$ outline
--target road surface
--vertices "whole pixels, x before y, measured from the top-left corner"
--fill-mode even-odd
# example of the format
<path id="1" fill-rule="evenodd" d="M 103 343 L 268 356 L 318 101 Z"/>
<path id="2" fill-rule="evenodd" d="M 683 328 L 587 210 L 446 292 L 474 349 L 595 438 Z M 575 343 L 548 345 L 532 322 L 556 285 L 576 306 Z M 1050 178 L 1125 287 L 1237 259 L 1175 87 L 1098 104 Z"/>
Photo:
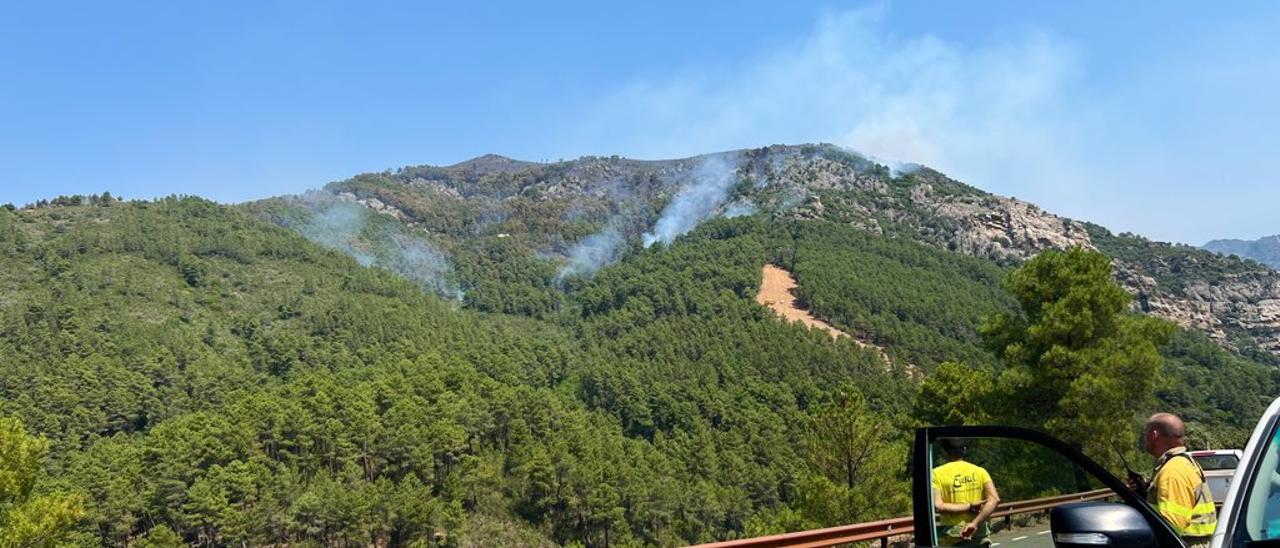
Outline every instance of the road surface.
<path id="1" fill-rule="evenodd" d="M 1011 548 L 1053 548 L 1053 543 L 1049 528 L 1049 523 L 1045 523 L 1019 528 L 1014 528 L 991 535 L 991 547 L 1001 546 Z"/>

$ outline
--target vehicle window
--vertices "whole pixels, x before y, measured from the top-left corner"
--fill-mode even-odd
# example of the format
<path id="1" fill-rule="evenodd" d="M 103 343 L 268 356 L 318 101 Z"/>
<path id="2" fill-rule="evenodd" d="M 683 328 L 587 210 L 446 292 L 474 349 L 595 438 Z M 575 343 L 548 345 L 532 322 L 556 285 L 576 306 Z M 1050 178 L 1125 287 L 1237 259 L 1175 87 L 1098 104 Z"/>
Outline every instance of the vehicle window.
<path id="1" fill-rule="evenodd" d="M 985 536 L 992 545 L 1050 534 L 1046 510 L 1067 502 L 1114 499 L 1115 494 L 1094 477 L 1056 452 L 1034 443 L 1013 439 L 983 438 L 947 438 L 933 441 L 931 452 L 932 483 L 931 492 L 933 514 L 938 525 L 937 538 L 941 544 L 953 544 L 965 540 L 980 540 Z M 981 520 L 981 503 L 989 498 L 993 491 L 1000 503 L 989 519 Z M 975 521 L 981 522 L 969 532 L 965 528 Z"/>
<path id="2" fill-rule="evenodd" d="M 1239 459 L 1235 455 L 1225 454 L 1223 455 L 1215 455 L 1193 456 L 1194 460 L 1199 464 L 1202 469 L 1206 471 L 1219 470 L 1232 470 L 1236 468 L 1239 463 Z"/>
<path id="3" fill-rule="evenodd" d="M 1246 498 L 1244 514 L 1245 530 L 1251 540 L 1263 540 L 1280 538 L 1280 432 L 1273 430 L 1270 440 L 1267 444 Z"/>

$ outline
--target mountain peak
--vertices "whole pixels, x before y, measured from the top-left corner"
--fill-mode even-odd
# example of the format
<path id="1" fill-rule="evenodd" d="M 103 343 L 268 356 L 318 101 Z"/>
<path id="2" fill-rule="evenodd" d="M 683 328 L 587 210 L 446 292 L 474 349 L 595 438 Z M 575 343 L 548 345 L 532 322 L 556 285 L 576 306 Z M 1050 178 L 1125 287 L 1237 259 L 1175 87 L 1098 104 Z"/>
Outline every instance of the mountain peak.
<path id="1" fill-rule="evenodd" d="M 522 161 L 492 153 L 480 156 L 445 167 L 445 169 L 460 171 L 472 171 L 482 175 L 516 172 L 539 164 L 534 162 Z"/>

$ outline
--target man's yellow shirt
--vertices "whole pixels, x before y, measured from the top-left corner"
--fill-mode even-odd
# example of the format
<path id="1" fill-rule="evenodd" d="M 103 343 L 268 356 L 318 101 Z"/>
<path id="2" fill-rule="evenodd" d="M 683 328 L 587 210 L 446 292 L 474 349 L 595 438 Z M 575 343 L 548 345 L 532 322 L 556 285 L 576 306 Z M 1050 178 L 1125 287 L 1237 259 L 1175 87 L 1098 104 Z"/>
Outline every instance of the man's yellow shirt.
<path id="1" fill-rule="evenodd" d="M 1162 456 L 1163 463 L 1154 477 L 1148 495 L 1148 500 L 1179 535 L 1186 537 L 1210 537 L 1216 528 L 1216 512 L 1211 493 L 1204 483 L 1202 472 L 1190 458 L 1182 458 L 1185 448 L 1175 448 Z"/>
<path id="2" fill-rule="evenodd" d="M 984 500 L 984 486 L 992 480 L 986 469 L 962 460 L 956 460 L 933 469 L 932 481 L 933 489 L 941 494 L 943 502 L 970 504 Z M 940 523 L 945 526 L 963 525 L 973 518 L 973 514 L 965 513 L 939 514 Z"/>

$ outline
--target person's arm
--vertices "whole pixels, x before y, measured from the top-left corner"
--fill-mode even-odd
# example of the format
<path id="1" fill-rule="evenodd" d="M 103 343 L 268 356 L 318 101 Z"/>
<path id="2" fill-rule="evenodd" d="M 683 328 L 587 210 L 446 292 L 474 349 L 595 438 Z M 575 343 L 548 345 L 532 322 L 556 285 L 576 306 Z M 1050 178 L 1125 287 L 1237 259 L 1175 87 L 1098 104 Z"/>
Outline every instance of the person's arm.
<path id="1" fill-rule="evenodd" d="M 984 485 L 984 493 L 985 499 L 980 510 L 977 515 L 970 523 L 966 525 L 962 532 L 962 538 L 970 538 L 976 531 L 979 525 L 983 523 L 993 514 L 999 503 L 999 496 L 993 481 L 987 481 Z"/>
<path id="2" fill-rule="evenodd" d="M 947 503 L 943 501 L 941 490 L 933 489 L 934 506 L 935 512 L 942 514 L 965 513 L 971 511 L 971 505 L 966 503 Z"/>
<path id="3" fill-rule="evenodd" d="M 1160 474 L 1152 488 L 1156 490 L 1156 510 L 1171 526 L 1180 536 L 1190 523 L 1194 502 L 1194 487 L 1170 471 Z"/>
<path id="4" fill-rule="evenodd" d="M 960 503 L 947 503 L 943 501 L 942 492 L 942 485 L 935 473 L 931 478 L 931 483 L 935 513 L 944 514 L 968 512 L 969 508 L 967 505 Z"/>

